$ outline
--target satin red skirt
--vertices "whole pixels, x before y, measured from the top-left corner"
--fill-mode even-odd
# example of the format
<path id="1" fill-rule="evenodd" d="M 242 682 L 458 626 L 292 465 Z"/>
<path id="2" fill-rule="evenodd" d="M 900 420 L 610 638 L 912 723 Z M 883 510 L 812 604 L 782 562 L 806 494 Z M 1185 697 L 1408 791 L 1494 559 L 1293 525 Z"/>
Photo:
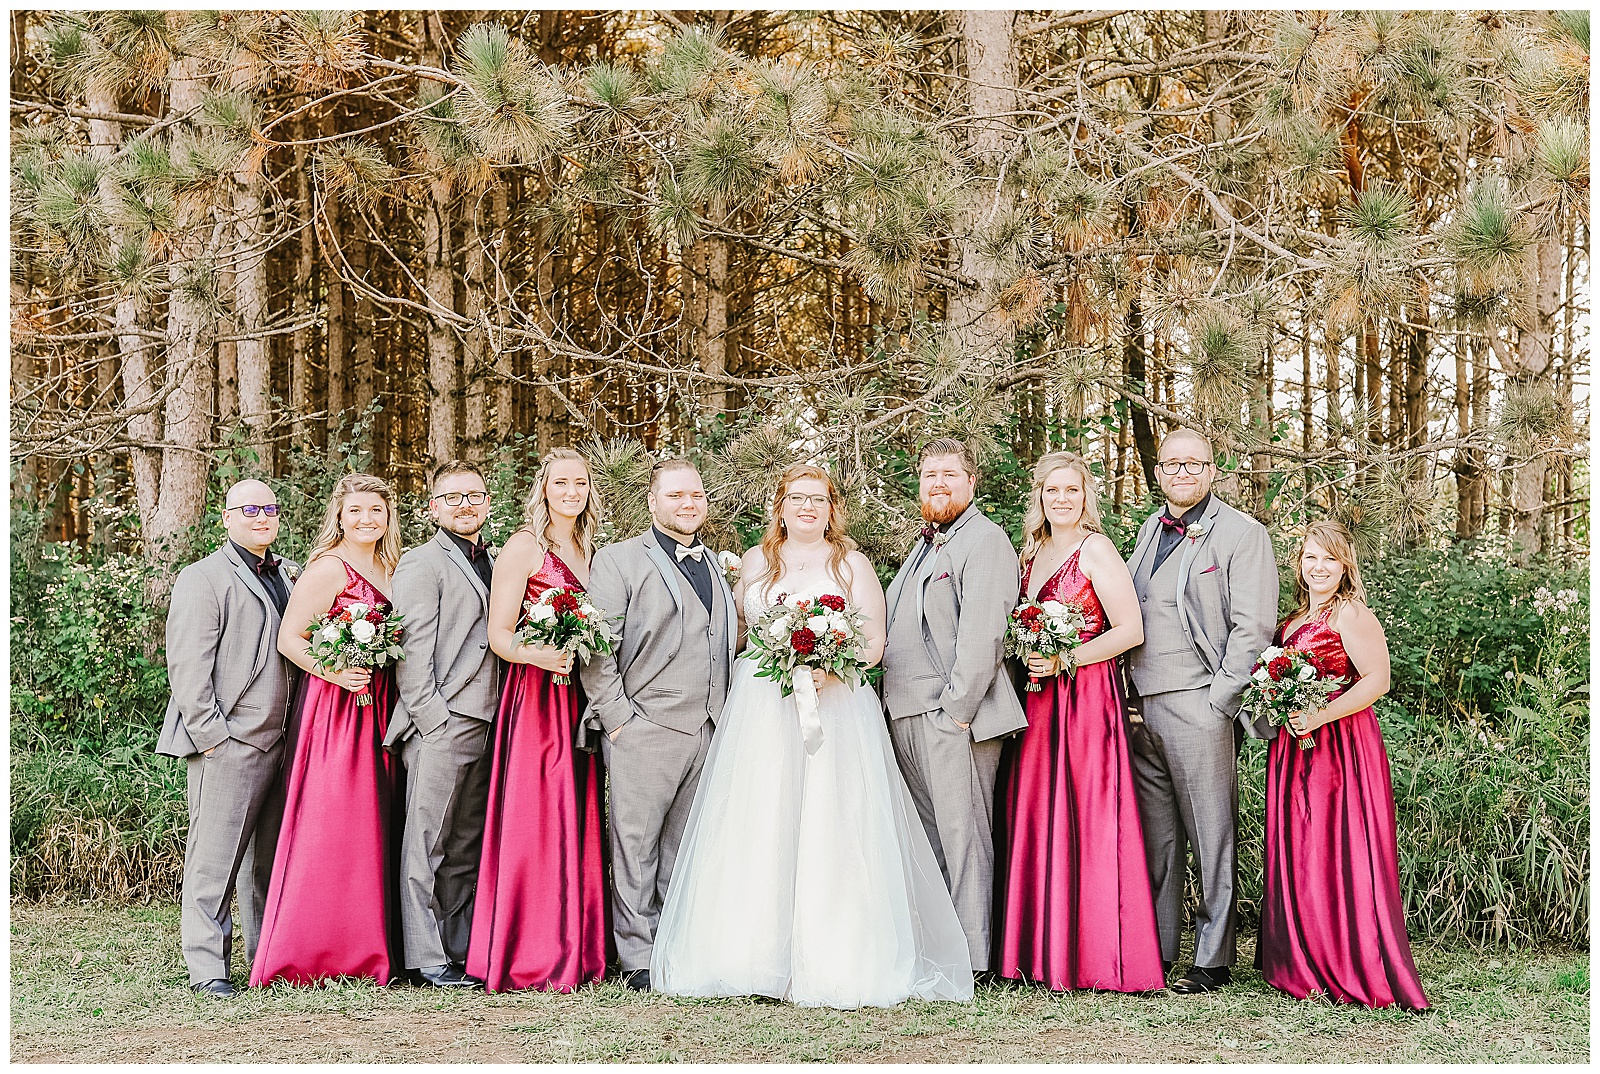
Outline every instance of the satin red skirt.
<path id="1" fill-rule="evenodd" d="M 1131 992 L 1163 988 L 1164 974 L 1115 661 L 1103 661 L 1080 668 L 1075 675 L 1041 680 L 1043 692 L 1025 694 L 1029 727 L 1005 748 L 999 780 L 997 830 L 997 966 L 1000 976 L 1042 983 L 1055 990 L 1092 989 Z"/>
<path id="2" fill-rule="evenodd" d="M 609 848 L 603 824 L 603 772 L 599 755 L 574 748 L 582 705 L 578 684 L 555 686 L 552 674 L 531 665 L 515 664 L 509 670 L 496 720 L 484 838 L 466 972 L 485 981 L 489 992 L 526 988 L 567 992 L 603 976 L 613 947 L 607 877 Z"/>
<path id="3" fill-rule="evenodd" d="M 1398 873 L 1396 817 L 1388 758 L 1375 714 L 1370 707 L 1314 730 L 1314 747 L 1303 751 L 1282 728 L 1269 747 L 1266 775 L 1265 877 L 1258 961 L 1266 982 L 1298 999 L 1320 993 L 1336 1001 L 1381 1008 L 1395 1004 L 1417 1010 L 1429 1007 L 1410 950 Z"/>

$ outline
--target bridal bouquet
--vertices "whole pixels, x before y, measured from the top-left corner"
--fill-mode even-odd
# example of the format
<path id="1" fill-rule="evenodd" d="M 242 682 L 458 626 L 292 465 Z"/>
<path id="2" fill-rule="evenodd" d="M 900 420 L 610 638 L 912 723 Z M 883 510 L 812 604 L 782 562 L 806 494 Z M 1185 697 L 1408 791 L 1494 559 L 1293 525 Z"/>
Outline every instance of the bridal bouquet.
<path id="1" fill-rule="evenodd" d="M 750 627 L 749 638 L 757 663 L 757 676 L 778 681 L 785 697 L 794 691 L 797 669 L 820 669 L 854 685 L 875 682 L 882 675 L 879 667 L 867 667 L 859 655 L 866 643 L 864 614 L 838 594 L 823 594 L 812 600 L 782 596 Z"/>
<path id="2" fill-rule="evenodd" d="M 757 665 L 756 676 L 777 681 L 784 697 L 794 694 L 804 749 L 813 756 L 824 741 L 815 685 L 810 671 L 817 668 L 853 685 L 875 682 L 882 674 L 880 666 L 868 667 L 860 655 L 866 644 L 864 614 L 837 594 L 823 594 L 811 600 L 782 595 L 749 627 L 749 642 Z"/>
<path id="3" fill-rule="evenodd" d="M 335 672 L 353 667 L 376 668 L 405 658 L 399 641 L 403 631 L 401 614 L 381 612 L 378 608 L 361 602 L 353 602 L 337 613 L 331 610 L 310 625 L 311 637 L 310 653 L 318 669 Z M 355 692 L 357 706 L 371 706 L 373 702 L 369 686 L 364 686 Z"/>
<path id="4" fill-rule="evenodd" d="M 1314 713 L 1326 705 L 1331 696 L 1347 683 L 1345 679 L 1329 676 L 1322 664 L 1314 654 L 1298 649 L 1273 646 L 1263 651 L 1252 671 L 1251 680 L 1244 695 L 1242 709 L 1255 717 L 1264 716 L 1272 726 L 1285 726 L 1293 713 Z M 1314 743 L 1312 736 L 1296 736 L 1297 744 L 1301 750 L 1313 748 Z"/>
<path id="5" fill-rule="evenodd" d="M 516 637 L 523 644 L 545 645 L 573 654 L 577 661 L 586 661 L 596 654 L 610 655 L 621 638 L 597 607 L 589 601 L 584 590 L 567 587 L 554 587 L 542 593 L 538 600 L 524 602 L 524 617 Z M 557 674 L 552 681 L 557 685 L 569 685 L 570 676 Z"/>
<path id="6" fill-rule="evenodd" d="M 1081 632 L 1089 626 L 1081 608 L 1074 604 L 1050 600 L 1038 601 L 1026 600 L 1013 609 L 1008 619 L 1005 647 L 1007 655 L 1026 660 L 1029 653 L 1037 653 L 1047 657 L 1069 652 L 1079 646 Z M 1038 677 L 1030 674 L 1026 692 L 1038 692 L 1043 689 Z M 1066 670 L 1070 677 L 1074 669 L 1070 663 Z"/>

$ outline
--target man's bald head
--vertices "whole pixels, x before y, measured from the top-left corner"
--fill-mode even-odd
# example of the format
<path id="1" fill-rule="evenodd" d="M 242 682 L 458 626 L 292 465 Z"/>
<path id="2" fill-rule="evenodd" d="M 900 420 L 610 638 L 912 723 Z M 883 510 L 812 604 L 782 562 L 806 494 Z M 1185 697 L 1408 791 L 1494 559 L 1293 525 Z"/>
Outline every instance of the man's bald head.
<path id="1" fill-rule="evenodd" d="M 251 518 L 242 508 L 276 506 L 278 501 L 271 488 L 261 480 L 247 479 L 235 483 L 225 492 L 222 520 L 230 539 L 258 557 L 263 554 L 278 534 L 280 519 L 275 509 L 270 517 L 266 511 L 256 510 Z"/>
<path id="2" fill-rule="evenodd" d="M 245 479 L 232 484 L 225 494 L 224 509 L 231 509 L 247 504 L 267 505 L 277 503 L 276 497 L 270 487 L 260 480 L 252 479 Z"/>

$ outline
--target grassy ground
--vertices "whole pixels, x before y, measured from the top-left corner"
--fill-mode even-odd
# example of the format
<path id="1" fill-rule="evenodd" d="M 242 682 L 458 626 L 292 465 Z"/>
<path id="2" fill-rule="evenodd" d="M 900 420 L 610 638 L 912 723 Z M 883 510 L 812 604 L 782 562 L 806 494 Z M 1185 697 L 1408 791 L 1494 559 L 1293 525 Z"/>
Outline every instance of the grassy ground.
<path id="1" fill-rule="evenodd" d="M 890 1011 L 828 1012 L 753 1000 L 688 1001 L 631 993 L 611 982 L 570 995 L 528 993 L 491 996 L 361 984 L 249 992 L 232 1001 L 201 999 L 188 992 L 179 945 L 176 906 L 13 906 L 11 925 L 11 1060 L 60 1062 L 333 1061 L 489 1062 L 776 1061 L 796 1062 L 1095 1061 L 1370 1062 L 1589 1061 L 1589 975 L 1587 954 L 1568 952 L 1510 954 L 1418 945 L 1417 960 L 1434 1009 L 1420 1015 L 1291 1001 L 1246 969 L 1232 990 L 1209 996 L 1056 995 L 1031 989 L 981 988 L 973 1006 L 912 1002 Z"/>

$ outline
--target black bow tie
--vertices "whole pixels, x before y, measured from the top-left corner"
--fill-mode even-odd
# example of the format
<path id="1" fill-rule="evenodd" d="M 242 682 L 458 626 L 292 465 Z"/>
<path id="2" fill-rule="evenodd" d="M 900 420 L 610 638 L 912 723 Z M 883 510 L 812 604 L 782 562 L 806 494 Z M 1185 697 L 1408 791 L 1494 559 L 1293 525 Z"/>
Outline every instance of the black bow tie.
<path id="1" fill-rule="evenodd" d="M 270 553 L 265 553 L 254 566 L 255 573 L 259 576 L 266 576 L 271 572 L 275 572 L 279 566 L 279 560 L 273 557 Z"/>
<path id="2" fill-rule="evenodd" d="M 1186 532 L 1186 524 L 1180 520 L 1171 519 L 1164 511 L 1158 518 L 1161 525 L 1167 529 L 1174 531 L 1183 536 Z"/>
<path id="3" fill-rule="evenodd" d="M 939 531 L 936 525 L 929 524 L 924 526 L 920 532 L 921 539 L 932 543 Z"/>

